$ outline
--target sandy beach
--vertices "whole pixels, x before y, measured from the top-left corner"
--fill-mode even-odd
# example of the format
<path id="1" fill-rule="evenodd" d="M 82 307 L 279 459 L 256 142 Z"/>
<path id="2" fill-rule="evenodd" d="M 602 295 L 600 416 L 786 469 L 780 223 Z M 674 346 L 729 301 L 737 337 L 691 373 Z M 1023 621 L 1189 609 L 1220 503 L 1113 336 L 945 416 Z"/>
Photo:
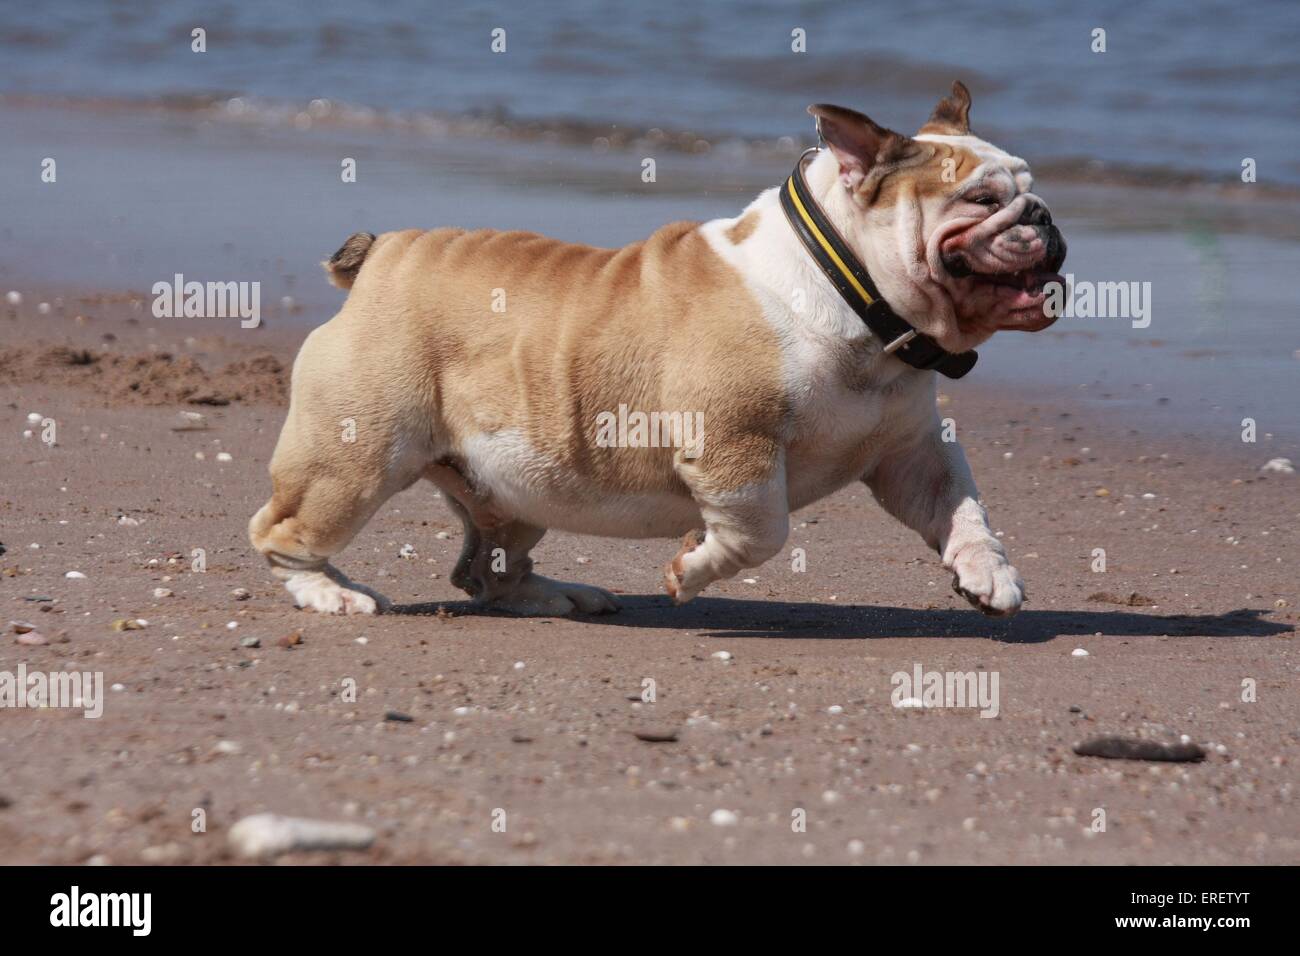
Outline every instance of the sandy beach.
<path id="1" fill-rule="evenodd" d="M 266 853 L 284 864 L 1254 865 L 1299 863 L 1300 549 L 1300 353 L 1294 275 L 1300 252 L 1300 163 L 1295 148 L 1300 7 L 1203 3 L 1170 18 L 1137 4 L 1032 3 L 1002 17 L 968 4 L 877 6 L 659 1 L 607 17 L 568 0 L 537 7 L 419 2 L 115 5 L 72 0 L 8 10 L 0 35 L 0 860 L 0 864 L 238 864 L 237 822 L 264 812 L 369 828 L 363 848 Z M 735 217 L 816 141 L 808 103 L 839 103 L 912 135 L 956 79 L 971 88 L 971 131 L 1024 160 L 1068 245 L 1069 285 L 1122 307 L 1100 310 L 1082 298 L 1048 331 L 995 335 L 967 379 L 940 382 L 939 409 L 966 450 L 992 524 L 1027 584 L 1028 602 L 1014 619 L 985 619 L 954 593 L 937 557 L 856 484 L 795 514 L 781 554 L 677 608 L 663 592 L 663 568 L 679 544 L 549 534 L 532 554 L 542 575 L 611 588 L 624 609 L 600 618 L 515 619 L 478 612 L 449 581 L 463 531 L 435 488 L 423 481 L 387 503 L 335 563 L 396 604 L 381 617 L 329 617 L 299 610 L 247 541 L 247 521 L 270 495 L 269 471 L 298 345 L 344 301 L 319 268 L 351 233 L 444 227 L 520 229 L 596 246 L 624 246 L 673 221 Z M 179 278 L 257 291 L 257 319 L 168 317 L 154 311 L 155 286 L 184 288 Z M 1126 902 L 1087 889 L 1098 913 Z M 18 699 L 31 676 L 48 696 Z"/>
<path id="2" fill-rule="evenodd" d="M 944 392 L 993 517 L 1029 587 L 1030 604 L 1009 623 L 984 619 L 952 593 L 935 557 L 855 486 L 796 515 L 786 554 L 678 609 L 660 591 L 660 567 L 675 545 L 549 535 L 536 553 L 542 573 L 613 587 L 626 603 L 620 615 L 598 619 L 518 620 L 475 614 L 448 581 L 461 529 L 429 485 L 398 495 L 340 558 L 340 567 L 394 599 L 398 613 L 375 618 L 330 618 L 298 611 L 247 545 L 244 524 L 268 493 L 267 465 L 284 409 L 285 381 L 302 326 L 214 329 L 212 320 L 153 320 L 144 294 L 82 296 L 36 289 L 1 319 L 0 380 L 4 620 L 30 623 L 49 643 L 25 645 L 7 624 L 0 670 L 102 672 L 107 689 L 98 720 L 74 710 L 4 710 L 0 730 L 7 770 L 0 788 L 0 838 L 8 863 L 221 863 L 235 860 L 224 836 L 239 818 L 262 811 L 369 824 L 380 836 L 368 851 L 288 854 L 290 863 L 1294 863 L 1300 855 L 1296 801 L 1296 476 L 1263 472 L 1268 443 L 1240 447 L 1118 426 L 1106 412 L 1031 400 L 983 379 Z M 998 672 L 999 713 L 893 707 L 891 675 L 923 670 Z M 1110 735 L 1203 745 L 1203 763 L 1151 763 L 1076 756 L 1074 743 Z M 47 447 L 29 413 L 56 422 L 56 444 Z M 807 571 L 792 571 L 793 547 L 806 549 Z M 1092 571 L 1096 547 L 1107 552 L 1105 573 Z M 647 677 L 657 688 L 655 703 L 641 701 Z M 491 828 L 497 810 L 510 821 L 504 834 Z"/>

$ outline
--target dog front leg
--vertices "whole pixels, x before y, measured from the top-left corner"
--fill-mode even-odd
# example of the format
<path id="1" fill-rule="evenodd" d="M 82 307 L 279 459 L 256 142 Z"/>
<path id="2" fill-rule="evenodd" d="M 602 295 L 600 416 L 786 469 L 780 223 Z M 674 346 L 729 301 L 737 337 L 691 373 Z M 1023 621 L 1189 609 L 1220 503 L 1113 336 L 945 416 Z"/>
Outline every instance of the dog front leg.
<path id="1" fill-rule="evenodd" d="M 1014 615 L 1025 599 L 1025 589 L 1018 572 L 1009 564 L 1003 544 L 991 533 L 965 453 L 957 442 L 941 441 L 938 421 L 934 421 L 931 433 L 907 448 L 886 456 L 864 480 L 881 506 L 917 533 L 941 555 L 943 567 L 953 572 L 953 589 L 985 614 L 995 616 Z"/>
<path id="2" fill-rule="evenodd" d="M 725 470 L 679 458 L 676 469 L 690 489 L 704 520 L 705 530 L 688 531 L 676 556 L 665 567 L 665 589 L 678 605 L 688 602 L 710 583 L 734 576 L 739 570 L 758 566 L 777 554 L 788 536 L 789 512 L 783 457 L 775 444 L 757 443 L 759 447 L 733 448 L 734 455 L 720 454 L 711 448 L 712 462 L 729 466 Z"/>

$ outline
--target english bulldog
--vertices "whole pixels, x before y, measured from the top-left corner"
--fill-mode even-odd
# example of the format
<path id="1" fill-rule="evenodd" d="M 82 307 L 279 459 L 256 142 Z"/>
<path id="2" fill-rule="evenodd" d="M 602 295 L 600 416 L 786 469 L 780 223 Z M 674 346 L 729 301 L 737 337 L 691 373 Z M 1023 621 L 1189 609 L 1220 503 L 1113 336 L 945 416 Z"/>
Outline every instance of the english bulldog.
<path id="1" fill-rule="evenodd" d="M 790 513 L 859 480 L 881 505 L 937 551 L 958 592 L 984 613 L 1009 616 L 1024 602 L 1025 586 L 990 527 L 961 446 L 944 439 L 936 406 L 936 378 L 963 374 L 975 360 L 971 350 L 1000 329 L 1034 331 L 1048 326 L 1043 285 L 1058 279 L 1066 247 L 1022 160 L 971 134 L 968 90 L 957 82 L 916 136 L 899 135 L 848 108 L 814 104 L 823 147 L 808 151 L 785 186 L 766 190 L 735 218 L 671 224 L 621 250 L 587 247 L 529 233 L 447 228 L 353 235 L 325 266 L 333 283 L 351 291 L 338 315 L 308 335 L 293 366 L 291 404 L 270 467 L 274 494 L 250 521 L 250 537 L 299 606 L 326 613 L 374 613 L 388 607 L 384 597 L 344 576 L 329 563 L 391 496 L 423 478 L 437 486 L 464 525 L 464 544 L 451 581 L 485 608 L 523 615 L 597 614 L 618 610 L 616 598 L 600 587 L 551 580 L 534 572 L 529 553 L 549 529 L 626 538 L 683 537 L 664 571 L 665 590 L 680 605 L 712 583 L 775 557 L 787 539 Z"/>

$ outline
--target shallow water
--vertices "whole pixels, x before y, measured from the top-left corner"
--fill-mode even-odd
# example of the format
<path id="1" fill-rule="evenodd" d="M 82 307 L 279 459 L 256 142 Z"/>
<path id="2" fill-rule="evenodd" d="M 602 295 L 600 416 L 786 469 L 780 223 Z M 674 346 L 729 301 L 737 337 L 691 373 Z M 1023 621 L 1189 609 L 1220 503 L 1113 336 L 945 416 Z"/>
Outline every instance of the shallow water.
<path id="1" fill-rule="evenodd" d="M 188 53 L 187 4 L 104 8 L 79 2 L 16 13 L 0 25 L 0 90 L 40 95 L 0 98 L 0 167 L 32 174 L 0 176 L 0 282 L 8 288 L 148 289 L 165 278 L 260 281 L 266 321 L 316 323 L 328 318 L 343 296 L 325 282 L 318 265 L 352 232 L 449 225 L 525 229 L 608 247 L 638 240 L 668 221 L 735 215 L 764 187 L 781 181 L 798 150 L 792 142 L 762 149 L 716 140 L 707 151 L 656 150 L 657 182 L 641 182 L 641 150 L 591 141 L 587 129 L 569 137 L 490 121 L 333 122 L 341 112 L 253 105 L 250 96 L 305 101 L 321 96 L 447 113 L 494 103 L 524 116 L 627 116 L 643 123 L 769 136 L 800 130 L 803 103 L 816 97 L 861 104 L 878 97 L 900 113 L 925 112 L 940 81 L 930 62 L 984 61 L 987 115 L 1042 156 L 1086 141 L 1090 153 L 1148 165 L 1191 166 L 1208 175 L 1236 151 L 1261 157 L 1293 135 L 1300 96 L 1278 94 L 1294 76 L 1296 5 L 1259 4 L 1245 20 L 1211 4 L 1163 25 L 1165 41 L 1127 5 L 1102 6 L 1111 51 L 1096 61 L 1069 53 L 1090 18 L 1055 3 L 1026 4 L 1022 16 L 993 20 L 962 7 L 926 4 L 871 15 L 872 30 L 859 36 L 841 6 L 798 6 L 813 50 L 859 47 L 857 58 L 799 60 L 781 51 L 788 15 L 771 4 L 658 4 L 651 23 L 597 16 L 595 5 L 561 2 L 558 16 L 510 19 L 509 61 L 477 51 L 470 40 L 498 21 L 487 4 L 426 29 L 414 3 L 389 4 L 380 25 L 352 29 L 344 4 L 315 4 L 310 17 L 285 4 L 232 9 L 210 28 L 208 54 Z M 1101 407 L 1118 419 L 1239 436 L 1242 417 L 1256 418 L 1260 431 L 1300 439 L 1300 329 L 1295 320 L 1294 276 L 1300 261 L 1297 201 L 1238 186 L 1236 190 L 1123 188 L 1048 173 L 1037 178 L 1070 242 L 1067 270 L 1080 280 L 1150 282 L 1151 322 L 1143 329 L 1122 318 L 1066 318 L 1039 336 L 1003 334 L 984 347 L 974 383 L 1001 383 Z M 969 44 L 925 38 L 942 11 L 949 31 L 974 38 L 1001 55 L 972 55 Z M 221 90 L 217 100 L 161 106 L 159 95 Z M 47 156 L 58 160 L 58 184 L 40 182 L 39 163 Z M 357 182 L 341 182 L 340 157 L 357 159 Z M 1293 162 L 1282 154 L 1260 163 L 1261 178 Z M 892 49 L 895 66 L 878 71 L 883 49 Z M 49 100 L 51 90 L 76 95 L 60 105 Z M 388 55 L 399 68 L 374 67 Z"/>
<path id="2" fill-rule="evenodd" d="M 905 132 L 913 132 L 954 78 L 963 78 L 974 91 L 976 128 L 1039 163 L 1053 157 L 1080 157 L 1234 178 L 1244 157 L 1256 159 L 1261 180 L 1300 185 L 1300 4 L 1283 0 L 1183 4 L 1006 0 L 996 6 L 952 0 L 899 3 L 788 3 L 777 0 L 657 0 L 652 4 L 609 4 L 583 0 L 548 0 L 547 4 L 389 2 L 363 6 L 352 0 L 212 4 L 195 0 L 106 4 L 97 0 L 63 0 L 56 4 L 7 4 L 0 27 L 0 92 L 140 100 L 242 96 L 282 104 L 265 108 L 291 123 L 313 98 L 368 108 L 454 116 L 476 111 L 509 129 L 540 121 L 560 132 L 584 121 L 722 136 L 805 137 L 812 131 L 803 107 L 818 100 L 847 104 Z M 190 33 L 197 25 L 207 30 L 207 53 L 190 52 Z M 506 52 L 491 52 L 491 31 L 505 29 Z M 791 52 L 794 29 L 806 30 L 806 53 Z M 1096 28 L 1106 30 L 1106 52 L 1091 51 Z"/>

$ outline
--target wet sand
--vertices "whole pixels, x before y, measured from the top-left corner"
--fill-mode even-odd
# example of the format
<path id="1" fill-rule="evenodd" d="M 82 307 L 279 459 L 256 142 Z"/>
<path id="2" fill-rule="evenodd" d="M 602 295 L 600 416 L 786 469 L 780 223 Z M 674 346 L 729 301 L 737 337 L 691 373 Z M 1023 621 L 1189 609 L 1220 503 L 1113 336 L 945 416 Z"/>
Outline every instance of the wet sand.
<path id="1" fill-rule="evenodd" d="M 660 569 L 677 545 L 550 534 L 535 553 L 541 573 L 607 586 L 623 595 L 624 611 L 600 620 L 519 620 L 475 614 L 446 579 L 460 547 L 460 525 L 426 484 L 393 498 L 337 562 L 343 570 L 398 602 L 397 613 L 377 618 L 328 618 L 296 610 L 245 541 L 246 520 L 270 493 L 266 467 L 283 413 L 284 375 L 306 327 L 271 314 L 253 333 L 216 320 L 154 320 L 126 296 L 79 298 L 71 288 L 28 291 L 14 317 L 0 304 L 0 619 L 31 622 L 50 644 L 21 645 L 8 625 L 0 643 L 0 671 L 99 670 L 109 686 L 101 719 L 70 710 L 0 709 L 0 860 L 11 863 L 231 863 L 226 832 L 242 817 L 263 811 L 370 824 L 379 834 L 369 851 L 284 855 L 292 863 L 1296 863 L 1300 858 L 1296 760 L 1297 476 L 1259 471 L 1278 451 L 1263 434 L 1255 445 L 1136 425 L 1128 416 L 1053 395 L 1039 398 L 989 372 L 944 393 L 994 521 L 1030 589 L 1027 609 L 1007 623 L 982 618 L 952 592 L 936 558 L 855 486 L 797 514 L 783 555 L 677 609 L 660 592 Z M 891 674 L 924 670 L 997 672 L 999 715 L 985 720 L 969 709 L 895 709 Z M 1074 743 L 1110 734 L 1175 743 L 1183 734 L 1209 751 L 1203 763 L 1147 763 L 1076 756 Z M 56 421 L 57 445 L 45 447 L 29 412 Z M 791 570 L 793 547 L 806 549 L 807 571 Z M 63 307 L 40 316 L 35 304 L 62 296 Z M 1093 572 L 1094 548 L 1106 549 L 1107 571 Z M 641 703 L 645 678 L 655 681 L 656 702 Z M 206 551 L 206 571 L 191 570 L 193 549 Z M 192 832 L 195 809 L 205 810 L 206 832 Z M 791 830 L 798 809 L 806 811 L 806 833 Z M 505 833 L 493 830 L 494 811 L 505 810 Z"/>
<path id="2" fill-rule="evenodd" d="M 612 247 L 638 241 L 666 222 L 736 216 L 760 191 L 783 180 L 801 148 L 737 151 L 725 144 L 701 154 L 666 151 L 640 140 L 619 147 L 512 138 L 505 133 L 315 125 L 307 129 L 167 108 L 28 108 L 0 96 L 0 124 L 15 135 L 0 142 L 0 165 L 24 166 L 33 143 L 63 160 L 57 185 L 30 176 L 0 185 L 0 292 L 44 287 L 66 293 L 150 287 L 181 272 L 189 280 L 258 282 L 269 324 L 316 323 L 338 303 L 338 291 L 321 280 L 319 265 L 353 232 L 443 226 L 533 230 L 566 240 Z M 1144 317 L 1063 318 L 1044 336 L 1001 336 L 981 351 L 979 378 L 1017 384 L 1031 400 L 1092 406 L 1117 422 L 1168 432 L 1234 440 L 1248 416 L 1285 446 L 1278 453 L 1300 461 L 1300 419 L 1289 412 L 1300 400 L 1300 341 L 1294 328 L 1291 265 L 1296 259 L 1300 195 L 1271 184 L 1128 182 L 1097 169 L 1040 168 L 1035 161 L 1036 188 L 1049 202 L 1071 245 L 1066 270 L 1080 283 L 1144 283 Z M 340 156 L 357 159 L 357 182 L 340 181 Z M 657 156 L 657 179 L 642 182 L 641 156 Z"/>

